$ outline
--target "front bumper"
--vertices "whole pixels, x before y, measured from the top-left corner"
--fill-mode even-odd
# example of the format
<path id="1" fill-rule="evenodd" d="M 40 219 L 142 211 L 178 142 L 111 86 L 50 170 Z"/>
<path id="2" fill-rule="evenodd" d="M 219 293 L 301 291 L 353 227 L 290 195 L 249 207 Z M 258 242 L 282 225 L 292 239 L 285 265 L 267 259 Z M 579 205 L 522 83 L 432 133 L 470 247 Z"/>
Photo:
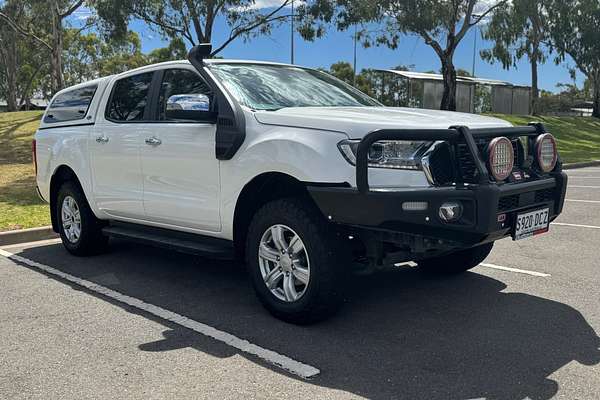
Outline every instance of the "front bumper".
<path id="1" fill-rule="evenodd" d="M 546 206 L 550 208 L 551 220 L 555 219 L 562 211 L 567 185 L 567 175 L 561 172 L 545 179 L 519 183 L 499 185 L 474 185 L 461 188 L 453 187 L 444 187 L 392 189 L 378 189 L 362 193 L 355 188 L 337 187 L 309 186 L 308 191 L 325 216 L 334 222 L 358 228 L 412 234 L 459 244 L 463 246 L 470 246 L 502 238 L 510 234 L 517 213 Z M 448 200 L 458 200 L 463 204 L 464 210 L 463 215 L 457 222 L 449 223 L 443 221 L 438 214 L 439 207 Z M 409 201 L 428 202 L 428 209 L 423 211 L 403 211 L 401 204 Z M 505 219 L 500 223 L 498 217 L 505 213 Z"/>
<path id="2" fill-rule="evenodd" d="M 412 252 L 421 252 L 469 247 L 503 238 L 511 234 L 516 216 L 520 212 L 546 207 L 550 207 L 550 220 L 555 219 L 562 211 L 567 185 L 567 175 L 562 173 L 560 161 L 551 173 L 543 174 L 531 169 L 526 181 L 497 183 L 490 179 L 486 165 L 482 158 L 475 141 L 479 139 L 501 136 L 514 137 L 525 136 L 531 142 L 546 130 L 540 124 L 525 127 L 507 128 L 493 128 L 473 130 L 463 127 L 456 127 L 445 130 L 396 130 L 376 131 L 364 137 L 357 150 L 356 174 L 357 187 L 329 187 L 320 185 L 308 186 L 308 191 L 324 215 L 331 221 L 348 226 L 353 231 L 372 233 L 376 232 L 376 240 L 396 243 Z M 453 185 L 421 188 L 370 188 L 368 181 L 368 167 L 367 154 L 371 145 L 380 140 L 444 140 L 454 147 L 461 143 L 467 146 L 477 170 L 477 182 L 463 182 L 459 176 Z M 449 223 L 439 218 L 439 208 L 443 203 L 452 200 L 460 201 L 463 206 L 463 215 L 458 221 Z M 428 208 L 422 211 L 406 211 L 401 207 L 403 202 L 427 202 Z M 447 167 L 459 169 L 461 164 L 457 163 Z"/>

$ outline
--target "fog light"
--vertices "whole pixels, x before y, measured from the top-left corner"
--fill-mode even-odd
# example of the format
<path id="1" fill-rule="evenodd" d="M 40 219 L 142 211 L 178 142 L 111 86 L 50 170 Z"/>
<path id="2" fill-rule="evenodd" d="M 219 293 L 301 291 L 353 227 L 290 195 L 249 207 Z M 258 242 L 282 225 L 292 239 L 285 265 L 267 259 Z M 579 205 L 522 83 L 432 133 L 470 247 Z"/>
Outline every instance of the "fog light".
<path id="1" fill-rule="evenodd" d="M 558 156 L 556 142 L 553 136 L 549 132 L 539 136 L 536 141 L 536 149 L 538 165 L 543 172 L 549 172 L 553 170 L 556 164 Z"/>
<path id="2" fill-rule="evenodd" d="M 424 211 L 428 209 L 428 203 L 426 202 L 419 202 L 416 201 L 412 202 L 403 202 L 402 205 L 402 210 L 405 211 Z"/>
<path id="3" fill-rule="evenodd" d="M 489 170 L 493 177 L 498 181 L 502 181 L 508 178 L 510 175 L 514 165 L 514 150 L 511 141 L 505 137 L 493 138 L 488 147 L 488 158 L 489 156 L 488 164 Z"/>
<path id="4" fill-rule="evenodd" d="M 439 216 L 443 221 L 448 222 L 452 222 L 458 220 L 462 216 L 463 208 L 461 202 L 445 202 L 440 206 L 439 211 Z"/>

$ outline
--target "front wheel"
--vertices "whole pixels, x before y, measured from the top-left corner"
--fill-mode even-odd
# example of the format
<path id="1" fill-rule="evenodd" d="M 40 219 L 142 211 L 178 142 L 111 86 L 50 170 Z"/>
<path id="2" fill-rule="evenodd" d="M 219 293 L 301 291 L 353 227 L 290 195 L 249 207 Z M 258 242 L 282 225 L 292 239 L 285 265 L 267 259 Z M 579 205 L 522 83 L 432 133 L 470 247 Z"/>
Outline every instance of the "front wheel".
<path id="1" fill-rule="evenodd" d="M 493 247 L 493 242 L 473 247 L 465 250 L 461 250 L 444 256 L 426 259 L 417 262 L 419 268 L 427 272 L 431 272 L 443 274 L 456 274 L 464 272 L 473 268 L 480 264 L 489 254 Z"/>
<path id="2" fill-rule="evenodd" d="M 298 199 L 283 199 L 271 202 L 262 207 L 255 215 L 249 227 L 246 254 L 248 267 L 257 296 L 262 303 L 274 316 L 285 321 L 298 324 L 306 324 L 325 319 L 338 309 L 341 302 L 344 282 L 343 255 L 339 240 L 328 223 L 309 202 Z"/>

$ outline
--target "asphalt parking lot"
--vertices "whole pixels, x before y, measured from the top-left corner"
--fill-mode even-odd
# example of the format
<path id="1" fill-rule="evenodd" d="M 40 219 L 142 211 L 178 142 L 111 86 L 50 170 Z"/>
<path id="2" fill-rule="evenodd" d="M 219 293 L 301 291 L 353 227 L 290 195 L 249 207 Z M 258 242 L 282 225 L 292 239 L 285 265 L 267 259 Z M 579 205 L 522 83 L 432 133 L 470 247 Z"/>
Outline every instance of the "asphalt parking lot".
<path id="1" fill-rule="evenodd" d="M 494 399 L 600 399 L 600 167 L 568 171 L 570 178 L 565 210 L 548 234 L 517 242 L 501 240 L 484 264 L 459 277 L 443 278 L 426 277 L 409 267 L 372 276 L 352 278 L 343 312 L 323 323 L 307 327 L 292 326 L 271 318 L 257 302 L 241 265 L 218 262 L 123 242 L 114 242 L 108 255 L 80 259 L 68 255 L 56 240 L 5 247 L 0 252 L 0 398 L 194 398 L 227 399 L 251 398 Z"/>

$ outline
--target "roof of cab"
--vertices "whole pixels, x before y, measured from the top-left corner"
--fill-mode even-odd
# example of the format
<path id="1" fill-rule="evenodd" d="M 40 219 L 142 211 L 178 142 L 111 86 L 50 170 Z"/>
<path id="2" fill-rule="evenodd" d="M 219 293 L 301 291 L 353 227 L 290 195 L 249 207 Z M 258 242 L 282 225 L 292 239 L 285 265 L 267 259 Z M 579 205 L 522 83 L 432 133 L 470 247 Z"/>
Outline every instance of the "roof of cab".
<path id="1" fill-rule="evenodd" d="M 192 65 L 188 60 L 177 60 L 175 61 L 169 61 L 147 65 L 130 70 L 121 73 L 98 78 L 71 86 L 67 87 L 56 93 L 57 95 L 64 92 L 91 85 L 100 83 L 109 80 L 113 78 L 132 74 L 133 73 L 147 71 L 151 71 L 158 67 L 163 67 L 183 65 Z M 265 65 L 288 66 L 292 67 L 296 65 L 281 63 L 264 61 L 248 60 L 213 59 L 207 59 L 204 61 L 208 64 L 252 64 Z"/>
<path id="2" fill-rule="evenodd" d="M 208 64 L 253 64 L 266 65 L 289 66 L 293 66 L 295 65 L 267 61 L 247 60 L 218 59 L 217 59 L 207 59 L 204 61 Z M 169 61 L 143 66 L 135 69 L 129 70 L 115 76 L 118 76 L 127 74 L 128 75 L 134 72 L 141 72 L 147 70 L 151 70 L 157 67 L 173 66 L 182 65 L 190 65 L 191 63 L 187 60 L 176 60 L 174 61 Z"/>

